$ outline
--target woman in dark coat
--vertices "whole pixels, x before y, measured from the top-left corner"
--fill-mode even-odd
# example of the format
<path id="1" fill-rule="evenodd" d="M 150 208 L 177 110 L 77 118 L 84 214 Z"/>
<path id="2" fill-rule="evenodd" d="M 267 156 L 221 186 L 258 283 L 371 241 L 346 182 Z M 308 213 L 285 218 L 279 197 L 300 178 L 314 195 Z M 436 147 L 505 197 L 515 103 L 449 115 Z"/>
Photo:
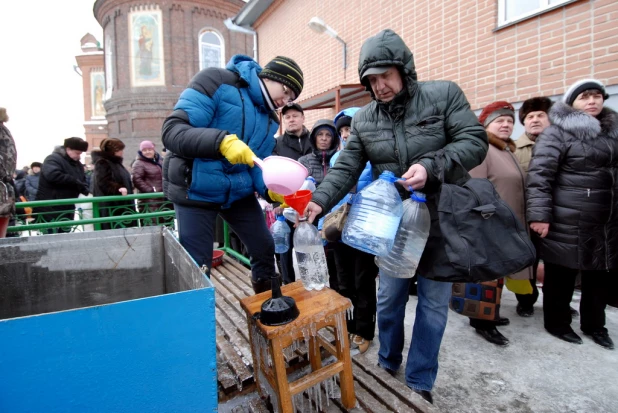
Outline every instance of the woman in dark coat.
<path id="1" fill-rule="evenodd" d="M 312 152 L 299 158 L 298 161 L 308 169 L 309 175 L 315 179 L 317 186 L 321 183 L 330 168 L 330 159 L 338 150 L 340 139 L 336 131 L 335 125 L 332 120 L 326 119 L 321 119 L 316 122 L 310 134 L 310 141 L 314 149 Z"/>
<path id="2" fill-rule="evenodd" d="M 564 95 L 563 102 L 554 104 L 549 114 L 551 126 L 544 130 L 534 146 L 527 179 L 527 217 L 531 229 L 542 237 L 541 256 L 545 263 L 545 275 L 543 293 L 544 323 L 548 332 L 567 342 L 581 344 L 582 340 L 571 328 L 570 304 L 577 274 L 581 271 L 581 331 L 603 347 L 613 349 L 614 345 L 605 326 L 605 308 L 618 286 L 618 114 L 603 105 L 608 96 L 603 85 L 595 79 L 585 79 L 574 84 Z"/>
<path id="3" fill-rule="evenodd" d="M 118 139 L 113 138 L 105 139 L 101 142 L 99 151 L 92 151 L 91 155 L 94 163 L 94 170 L 92 184 L 92 193 L 94 197 L 107 196 L 114 196 L 132 194 L 133 190 L 130 174 L 123 165 L 123 151 L 125 147 L 124 143 Z M 135 212 L 133 200 L 118 201 L 99 203 L 100 213 L 100 217 L 116 216 L 134 214 Z M 101 224 L 102 229 L 110 229 L 119 227 L 119 222 Z M 132 221 L 123 221 L 121 226 L 133 226 L 136 224 Z"/>
<path id="4" fill-rule="evenodd" d="M 154 143 L 150 141 L 146 140 L 140 143 L 140 149 L 132 166 L 132 180 L 134 188 L 141 193 L 149 193 L 162 192 L 163 189 L 161 156 L 156 152 Z M 162 201 L 155 199 L 138 200 L 139 212 L 152 212 L 157 211 L 162 205 Z M 150 223 L 150 219 L 145 220 Z"/>

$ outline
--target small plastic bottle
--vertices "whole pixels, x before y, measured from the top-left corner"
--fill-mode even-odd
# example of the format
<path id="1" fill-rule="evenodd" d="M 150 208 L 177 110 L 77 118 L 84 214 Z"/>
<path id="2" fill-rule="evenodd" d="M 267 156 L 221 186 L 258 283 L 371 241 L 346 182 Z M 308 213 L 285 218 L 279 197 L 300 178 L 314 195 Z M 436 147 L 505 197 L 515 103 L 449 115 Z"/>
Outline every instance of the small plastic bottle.
<path id="1" fill-rule="evenodd" d="M 391 171 L 385 171 L 372 183 L 355 195 L 342 235 L 343 242 L 355 248 L 377 256 L 382 256 L 388 254 L 392 247 L 403 212 L 402 202 L 394 183 L 397 179 Z"/>
<path id="2" fill-rule="evenodd" d="M 275 253 L 284 253 L 288 251 L 290 242 L 290 229 L 283 216 L 281 214 L 272 225 L 270 229 L 275 245 Z"/>
<path id="3" fill-rule="evenodd" d="M 313 193 L 316 189 L 316 182 L 314 178 L 310 176 L 306 178 L 300 190 L 309 190 Z"/>
<path id="4" fill-rule="evenodd" d="M 426 202 L 425 194 L 418 192 L 413 192 L 410 198 L 403 202 L 403 216 L 392 248 L 387 256 L 376 257 L 375 261 L 379 268 L 380 274 L 396 278 L 412 278 L 415 274 L 429 235 L 430 227 L 430 217 Z"/>

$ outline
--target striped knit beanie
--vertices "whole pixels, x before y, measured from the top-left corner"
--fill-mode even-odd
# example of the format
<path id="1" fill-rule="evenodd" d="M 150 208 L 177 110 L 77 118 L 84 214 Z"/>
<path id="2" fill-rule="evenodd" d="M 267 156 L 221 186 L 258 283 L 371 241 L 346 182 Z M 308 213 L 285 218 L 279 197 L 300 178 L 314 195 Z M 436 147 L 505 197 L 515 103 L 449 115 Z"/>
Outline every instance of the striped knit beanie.
<path id="1" fill-rule="evenodd" d="M 281 56 L 277 56 L 267 64 L 260 73 L 258 77 L 267 78 L 282 84 L 290 88 L 294 93 L 296 98 L 298 98 L 302 91 L 304 83 L 304 79 L 302 71 L 295 61 L 290 58 Z"/>
<path id="2" fill-rule="evenodd" d="M 588 90 L 599 90 L 603 96 L 603 100 L 607 100 L 609 97 L 603 84 L 599 81 L 595 79 L 583 79 L 573 84 L 565 93 L 563 97 L 563 102 L 571 106 L 578 96 L 578 95 Z"/>

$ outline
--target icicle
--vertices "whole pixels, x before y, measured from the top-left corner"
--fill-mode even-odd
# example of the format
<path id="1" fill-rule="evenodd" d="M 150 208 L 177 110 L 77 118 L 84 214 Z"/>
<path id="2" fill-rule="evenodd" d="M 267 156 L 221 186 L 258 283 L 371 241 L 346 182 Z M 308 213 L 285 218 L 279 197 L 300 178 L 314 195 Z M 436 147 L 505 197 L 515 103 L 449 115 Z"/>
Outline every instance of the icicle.
<path id="1" fill-rule="evenodd" d="M 318 398 L 319 402 L 319 409 L 321 412 L 322 408 L 322 399 L 321 394 L 322 396 L 321 387 L 319 383 L 317 385 Z"/>

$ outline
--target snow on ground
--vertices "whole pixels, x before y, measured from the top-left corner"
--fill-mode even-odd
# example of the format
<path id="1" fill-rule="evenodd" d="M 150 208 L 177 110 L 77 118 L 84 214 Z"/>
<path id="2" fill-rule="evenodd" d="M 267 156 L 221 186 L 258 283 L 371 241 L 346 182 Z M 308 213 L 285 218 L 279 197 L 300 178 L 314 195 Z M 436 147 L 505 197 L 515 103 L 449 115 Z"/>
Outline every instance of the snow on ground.
<path id="1" fill-rule="evenodd" d="M 469 326 L 468 319 L 450 311 L 448 322 L 440 353 L 440 367 L 433 393 L 435 406 L 441 411 L 465 413 L 504 412 L 522 413 L 537 412 L 618 412 L 618 350 L 605 350 L 579 331 L 579 318 L 574 319 L 572 327 L 585 340 L 583 345 L 570 344 L 552 336 L 543 329 L 542 294 L 535 306 L 535 315 L 530 318 L 521 318 L 515 313 L 516 299 L 514 294 L 504 288 L 501 310 L 501 315 L 510 319 L 511 325 L 497 328 L 511 341 L 507 347 L 500 347 L 486 341 Z M 406 346 L 404 350 L 404 364 L 409 345 L 416 304 L 416 297 L 411 296 L 406 309 Z M 613 340 L 618 344 L 618 312 L 616 308 L 608 307 L 606 311 L 607 321 L 606 325 Z M 379 343 L 377 337 L 368 351 L 367 356 L 376 362 Z M 577 291 L 571 305 L 578 310 L 580 296 Z M 404 366 L 395 377 L 404 382 Z"/>

